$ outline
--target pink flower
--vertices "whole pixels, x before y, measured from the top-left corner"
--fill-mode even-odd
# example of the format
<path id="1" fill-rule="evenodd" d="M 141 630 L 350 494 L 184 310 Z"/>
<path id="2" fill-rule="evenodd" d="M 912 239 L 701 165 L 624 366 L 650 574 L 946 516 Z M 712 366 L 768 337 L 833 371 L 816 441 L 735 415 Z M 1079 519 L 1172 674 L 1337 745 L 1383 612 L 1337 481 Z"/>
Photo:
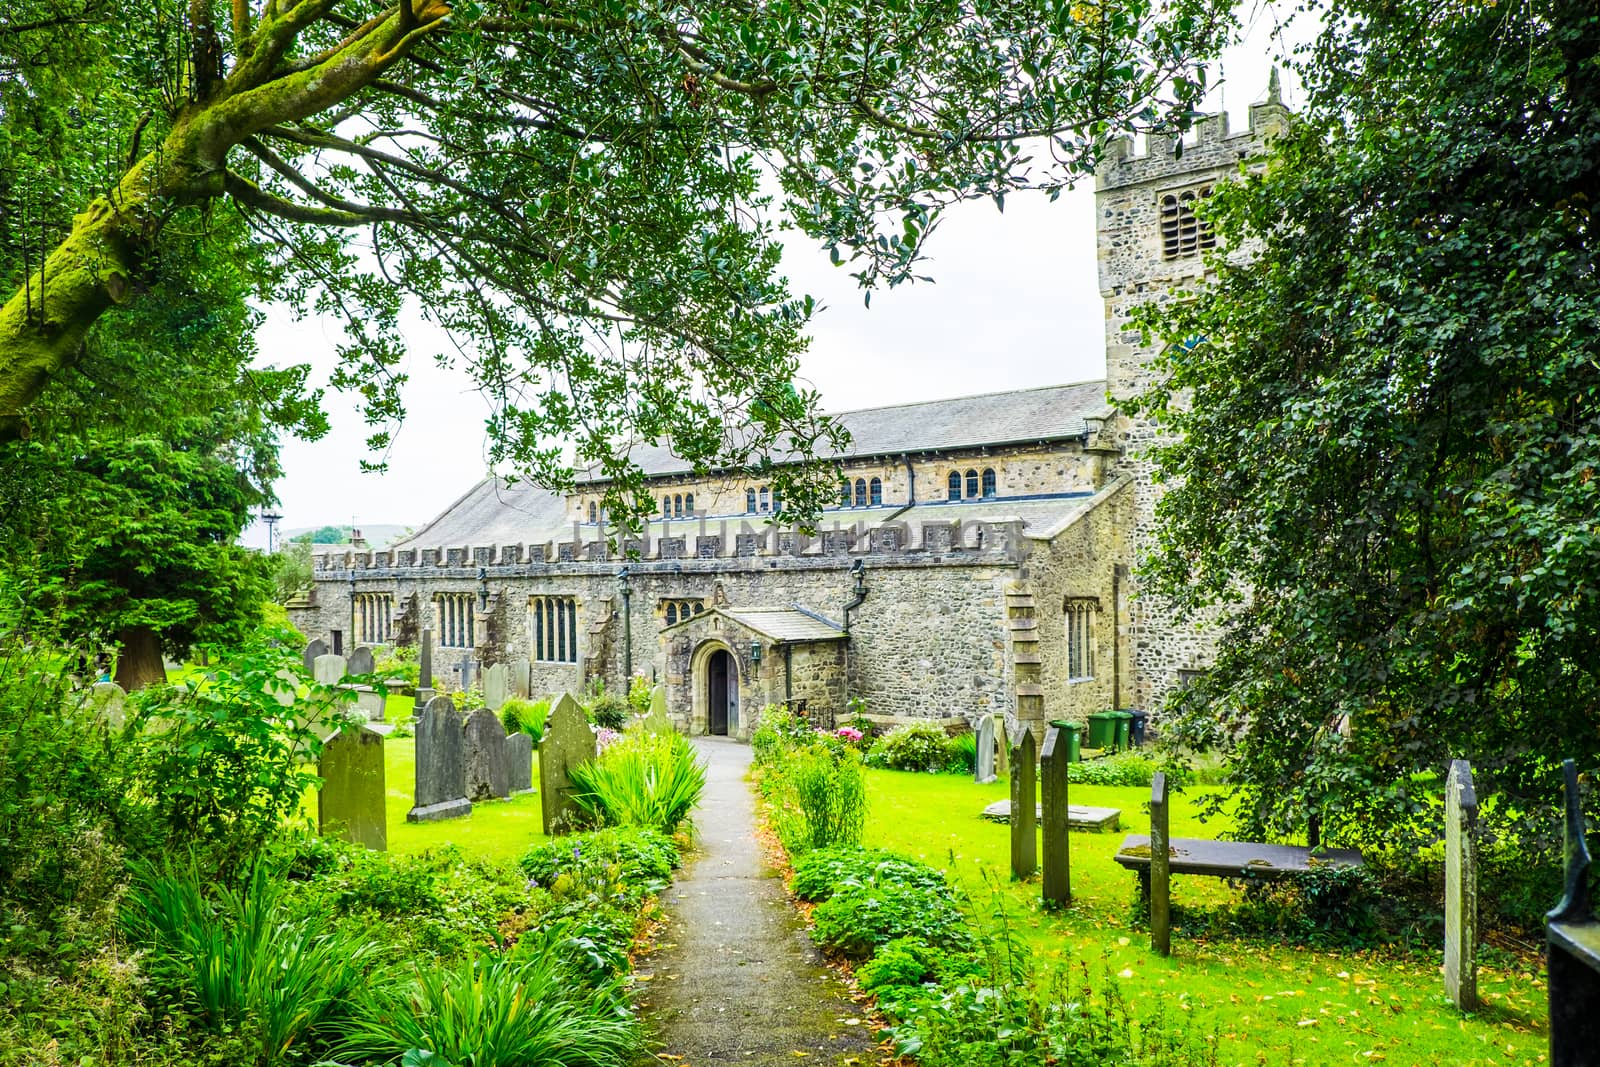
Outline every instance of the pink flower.
<path id="1" fill-rule="evenodd" d="M 841 727 L 835 732 L 836 736 L 847 743 L 853 744 L 862 740 L 863 736 L 862 732 L 851 727 Z"/>
<path id="2" fill-rule="evenodd" d="M 608 728 L 601 728 L 597 733 L 597 752 L 603 752 L 610 745 L 622 736 L 618 731 Z"/>

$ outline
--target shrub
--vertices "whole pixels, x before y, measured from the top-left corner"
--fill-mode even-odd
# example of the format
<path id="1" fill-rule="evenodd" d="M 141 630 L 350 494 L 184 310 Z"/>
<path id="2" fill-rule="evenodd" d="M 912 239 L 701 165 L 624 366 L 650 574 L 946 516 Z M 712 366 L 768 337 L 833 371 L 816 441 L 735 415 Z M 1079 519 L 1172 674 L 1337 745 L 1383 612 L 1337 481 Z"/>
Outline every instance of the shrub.
<path id="1" fill-rule="evenodd" d="M 968 732 L 951 737 L 948 746 L 948 769 L 955 773 L 972 773 L 976 771 L 978 756 L 978 746 L 976 733 Z"/>
<path id="2" fill-rule="evenodd" d="M 590 720 L 596 725 L 605 728 L 620 731 L 626 726 L 631 713 L 630 705 L 626 699 L 614 694 L 602 692 L 588 708 Z"/>
<path id="3" fill-rule="evenodd" d="M 630 828 L 602 830 L 571 835 L 532 846 L 519 862 L 522 873 L 539 885 L 552 886 L 561 876 L 575 874 L 591 879 L 612 878 L 650 893 L 657 892 L 670 881 L 672 871 L 681 861 L 679 849 L 670 837 L 652 829 Z"/>
<path id="4" fill-rule="evenodd" d="M 950 739 L 942 727 L 933 722 L 916 722 L 900 725 L 881 738 L 871 747 L 871 765 L 901 770 L 930 772 L 943 770 L 950 762 Z"/>
<path id="5" fill-rule="evenodd" d="M 512 698 L 505 701 L 500 712 L 501 721 L 508 733 L 519 731 L 529 734 L 537 744 L 541 739 L 551 709 L 549 700 L 530 701 L 517 698 Z"/>
<path id="6" fill-rule="evenodd" d="M 759 766 L 770 765 L 789 749 L 811 743 L 815 733 L 810 724 L 803 716 L 796 715 L 781 705 L 769 703 L 760 713 L 751 739 L 754 761 Z"/>
<path id="7" fill-rule="evenodd" d="M 837 888 L 848 885 L 867 885 L 894 884 L 907 885 L 937 893 L 947 891 L 948 884 L 943 873 L 928 865 L 885 850 L 850 846 L 819 848 L 796 859 L 790 889 L 802 900 L 818 902 L 828 899 Z"/>
<path id="8" fill-rule="evenodd" d="M 830 746 L 819 741 L 807 747 L 790 750 L 785 760 L 774 768 L 775 785 L 769 792 L 775 802 L 774 822 L 785 848 L 794 856 L 811 849 L 859 842 L 865 825 L 867 798 L 861 754 L 841 744 Z"/>
<path id="9" fill-rule="evenodd" d="M 706 766 L 682 734 L 634 733 L 613 740 L 596 759 L 574 767 L 571 773 L 576 788 L 572 798 L 581 809 L 608 825 L 647 827 L 671 833 L 688 817 L 704 789 Z"/>
<path id="10" fill-rule="evenodd" d="M 870 992 L 885 987 L 920 985 L 937 974 L 937 961 L 944 954 L 924 943 L 912 938 L 897 938 L 882 946 L 873 956 L 856 970 L 856 978 L 863 989 Z"/>
<path id="11" fill-rule="evenodd" d="M 1152 784 L 1154 774 L 1158 769 L 1166 772 L 1169 786 L 1191 785 L 1194 773 L 1187 766 L 1177 763 L 1162 763 L 1143 751 L 1127 751 L 1102 758 L 1070 764 L 1068 768 L 1069 782 L 1081 784 L 1126 787 L 1147 787 Z"/>
<path id="12" fill-rule="evenodd" d="M 405 687 L 414 689 L 420 684 L 420 666 L 418 660 L 418 649 L 414 646 L 396 646 L 382 648 L 375 658 L 374 674 L 384 679 L 400 679 Z"/>
<path id="13" fill-rule="evenodd" d="M 913 938 L 932 946 L 958 952 L 970 951 L 976 944 L 949 888 L 888 882 L 842 886 L 814 910 L 815 938 L 820 947 L 857 959 L 866 959 L 882 946 L 899 938 Z"/>
<path id="14" fill-rule="evenodd" d="M 292 1047 L 325 1045 L 357 990 L 383 976 L 378 964 L 379 943 L 325 923 L 321 916 L 293 916 L 285 905 L 285 888 L 261 863 L 239 890 L 220 889 L 216 901 L 207 898 L 199 868 L 191 862 L 187 867 L 164 871 L 145 869 L 131 895 L 124 915 L 131 940 L 146 950 L 145 968 L 158 988 L 181 1001 L 194 1003 L 208 1029 L 240 1031 L 261 1063 L 278 1063 Z"/>
<path id="15" fill-rule="evenodd" d="M 642 675 L 634 675 L 630 682 L 627 698 L 628 704 L 637 714 L 645 714 L 649 711 L 652 697 L 653 687 L 649 679 Z"/>
<path id="16" fill-rule="evenodd" d="M 339 1053 L 382 1061 L 484 1067 L 514 1067 L 525 1064 L 560 1064 L 566 1067 L 626 1067 L 643 1049 L 642 1033 L 631 1013 L 617 1009 L 622 997 L 619 978 L 578 980 L 565 958 L 567 933 L 558 926 L 523 939 L 516 954 L 484 954 L 449 968 L 419 968 L 409 982 L 380 986 L 362 999 L 357 1017 L 346 1026 Z M 429 1058 L 415 1058 L 416 1049 L 433 1055 Z"/>

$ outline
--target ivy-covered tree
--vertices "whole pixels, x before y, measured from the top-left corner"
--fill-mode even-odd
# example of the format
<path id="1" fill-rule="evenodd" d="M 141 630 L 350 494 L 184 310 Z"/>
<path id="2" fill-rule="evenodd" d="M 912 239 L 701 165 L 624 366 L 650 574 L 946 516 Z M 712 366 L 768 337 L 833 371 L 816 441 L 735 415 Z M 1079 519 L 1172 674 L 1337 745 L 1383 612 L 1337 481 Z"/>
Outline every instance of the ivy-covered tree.
<path id="1" fill-rule="evenodd" d="M 1494 815 L 1549 829 L 1561 757 L 1600 765 L 1600 227 L 1600 8 L 1574 0 L 1420 8 L 1351 0 L 1326 5 L 1327 31 L 1301 68 L 1310 103 L 1265 170 L 1218 189 L 1207 212 L 1228 246 L 1248 253 L 1211 256 L 1216 281 L 1192 302 L 1173 301 L 1147 320 L 1167 341 L 1164 385 L 1142 401 L 1178 435 L 1160 458 L 1172 487 L 1160 505 L 1161 543 L 1152 574 L 1183 609 L 1219 608 L 1223 621 L 1221 655 L 1202 683 L 1177 695 L 1169 722 L 1183 741 L 1225 749 L 1243 789 L 1247 832 L 1300 833 L 1315 814 L 1329 836 L 1373 846 L 1436 828 L 1438 777 L 1452 757 L 1470 757 Z"/>
<path id="2" fill-rule="evenodd" d="M 454 339 L 454 351 L 492 399 L 491 456 L 552 487 L 571 482 L 568 454 L 614 478 L 607 510 L 616 517 L 652 510 L 622 441 L 666 442 L 697 467 L 754 467 L 837 443 L 837 428 L 813 415 L 815 397 L 792 384 L 811 306 L 777 278 L 779 221 L 825 243 L 869 285 L 907 280 L 942 207 L 958 199 L 1057 189 L 1088 172 L 1105 129 L 1181 120 L 1203 89 L 1194 64 L 1215 50 L 1228 26 L 1223 0 L 818 0 L 761 4 L 372 0 L 157 0 L 140 8 L 94 0 L 16 0 L 0 17 L 0 207 L 0 435 L 33 432 L 32 405 L 77 362 L 102 324 L 146 303 L 151 265 L 170 246 L 203 243 L 221 212 L 244 219 L 265 262 L 265 294 L 344 319 L 342 385 L 362 391 L 380 449 L 401 409 L 402 307 L 409 299 Z M 833 495 L 832 472 L 784 467 L 773 475 L 788 508 L 802 518 Z"/>

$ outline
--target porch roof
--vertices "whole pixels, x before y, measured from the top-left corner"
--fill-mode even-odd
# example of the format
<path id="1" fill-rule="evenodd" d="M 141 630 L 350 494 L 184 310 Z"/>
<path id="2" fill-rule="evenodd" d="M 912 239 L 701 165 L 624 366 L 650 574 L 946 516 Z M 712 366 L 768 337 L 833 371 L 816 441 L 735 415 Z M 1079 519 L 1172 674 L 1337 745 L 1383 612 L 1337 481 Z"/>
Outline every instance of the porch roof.
<path id="1" fill-rule="evenodd" d="M 720 609 L 720 613 L 731 620 L 777 643 L 796 643 L 841 640 L 846 636 L 842 628 L 827 620 L 797 607 L 783 608 Z"/>

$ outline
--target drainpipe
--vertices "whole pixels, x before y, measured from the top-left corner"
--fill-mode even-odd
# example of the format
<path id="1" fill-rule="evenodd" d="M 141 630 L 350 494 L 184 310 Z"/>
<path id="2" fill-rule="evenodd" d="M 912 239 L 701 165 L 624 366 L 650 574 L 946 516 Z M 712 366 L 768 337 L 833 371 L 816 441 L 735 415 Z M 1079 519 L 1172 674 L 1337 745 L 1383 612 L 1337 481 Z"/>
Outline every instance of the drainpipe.
<path id="1" fill-rule="evenodd" d="M 854 596 L 845 606 L 843 613 L 843 623 L 846 661 L 845 666 L 845 694 L 847 707 L 851 697 L 851 687 L 850 683 L 851 673 L 850 652 L 852 641 L 850 631 L 850 614 L 863 603 L 867 595 L 864 573 L 864 562 L 858 558 L 852 564 L 850 570 L 854 580 Z"/>
<path id="2" fill-rule="evenodd" d="M 914 465 L 909 453 L 903 457 L 907 469 L 908 477 L 908 506 L 914 506 L 916 503 L 916 486 Z"/>
<path id="3" fill-rule="evenodd" d="M 1120 618 L 1121 588 L 1124 566 L 1117 563 L 1113 568 L 1112 583 L 1112 620 L 1113 654 L 1113 710 L 1119 710 L 1123 707 L 1122 696 L 1122 676 Z"/>
<path id="4" fill-rule="evenodd" d="M 785 655 L 785 706 L 791 710 L 793 702 L 792 693 L 792 645 L 786 643 L 783 647 Z"/>

